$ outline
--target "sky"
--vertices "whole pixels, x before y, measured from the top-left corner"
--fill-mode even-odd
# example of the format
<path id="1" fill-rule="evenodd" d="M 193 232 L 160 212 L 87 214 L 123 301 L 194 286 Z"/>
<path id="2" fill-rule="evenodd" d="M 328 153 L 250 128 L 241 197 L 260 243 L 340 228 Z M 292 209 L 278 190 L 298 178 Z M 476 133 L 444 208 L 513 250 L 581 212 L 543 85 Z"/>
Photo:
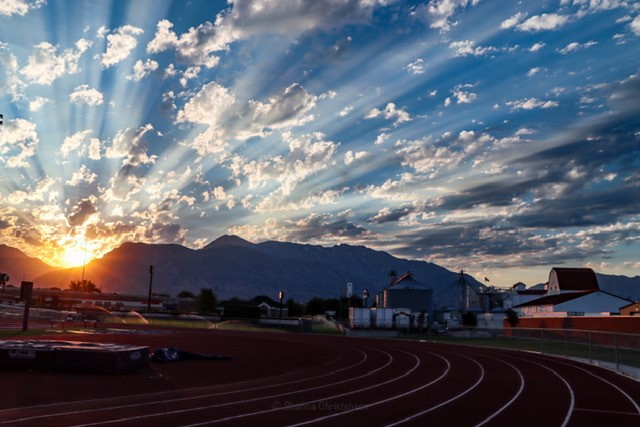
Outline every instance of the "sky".
<path id="1" fill-rule="evenodd" d="M 403 258 L 425 260 L 456 271 L 462 269 L 491 285 L 505 287 L 520 281 L 530 285 L 546 281 L 551 267 L 590 267 L 599 273 L 637 276 L 640 267 L 640 2 L 616 0 L 511 1 L 507 0 L 234 0 L 224 1 L 174 0 L 1 0 L 0 5 L 0 113 L 5 116 L 0 131 L 0 241 L 55 266 L 78 265 L 108 252 L 126 241 L 179 244 L 196 249 L 227 233 L 255 242 L 273 240 L 328 246 L 339 244 L 362 245 Z"/>

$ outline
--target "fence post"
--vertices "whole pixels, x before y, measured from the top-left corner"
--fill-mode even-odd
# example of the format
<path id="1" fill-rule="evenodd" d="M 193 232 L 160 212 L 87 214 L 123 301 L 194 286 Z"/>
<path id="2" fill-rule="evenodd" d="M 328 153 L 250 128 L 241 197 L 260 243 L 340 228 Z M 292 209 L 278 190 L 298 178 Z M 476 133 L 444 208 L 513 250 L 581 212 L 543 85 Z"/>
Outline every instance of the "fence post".
<path id="1" fill-rule="evenodd" d="M 540 350 L 541 354 L 544 354 L 544 329 L 540 329 Z"/>
<path id="2" fill-rule="evenodd" d="M 619 371 L 618 349 L 617 336 L 618 335 L 614 333 L 613 338 L 614 336 L 614 356 L 615 360 L 616 370 Z"/>
<path id="3" fill-rule="evenodd" d="M 592 340 L 591 331 L 588 331 L 588 337 L 589 355 L 589 359 L 590 363 L 593 363 L 592 352 Z"/>

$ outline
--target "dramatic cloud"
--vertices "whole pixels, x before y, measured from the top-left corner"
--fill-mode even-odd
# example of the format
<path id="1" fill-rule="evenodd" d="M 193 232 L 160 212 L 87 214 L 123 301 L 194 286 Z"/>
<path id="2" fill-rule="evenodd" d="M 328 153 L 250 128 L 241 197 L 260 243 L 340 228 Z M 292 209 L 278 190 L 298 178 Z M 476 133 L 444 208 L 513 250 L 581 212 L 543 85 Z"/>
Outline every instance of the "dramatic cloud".
<path id="1" fill-rule="evenodd" d="M 173 2 L 169 0 L 100 2 L 8 0 L 0 3 L 0 95 L 4 124 L 0 126 L 0 241 L 56 265 L 64 265 L 63 249 L 86 245 L 88 258 L 102 255 L 126 241 L 180 243 L 195 249 L 223 234 L 234 233 L 254 242 L 266 239 L 330 245 L 342 243 L 362 245 L 479 274 L 491 268 L 492 284 L 539 283 L 550 265 L 597 265 L 606 273 L 635 275 L 639 238 L 640 82 L 637 60 L 640 47 L 639 9 L 634 2 L 613 0 L 562 0 L 558 2 L 355 0 L 254 0 Z"/>
<path id="2" fill-rule="evenodd" d="M 112 33 L 107 36 L 107 48 L 105 53 L 101 55 L 101 63 L 103 67 L 108 68 L 126 59 L 136 47 L 138 42 L 136 37 L 145 32 L 141 29 L 130 25 L 126 25 L 117 29 Z"/>
<path id="3" fill-rule="evenodd" d="M 79 104 L 86 104 L 92 106 L 101 105 L 104 101 L 102 93 L 93 88 L 91 88 L 87 85 L 82 85 L 75 88 L 73 92 L 69 96 L 69 98 L 72 103 Z"/>
<path id="4" fill-rule="evenodd" d="M 28 64 L 21 71 L 22 75 L 30 82 L 42 85 L 50 85 L 57 79 L 66 74 L 74 74 L 80 71 L 78 63 L 82 54 L 88 50 L 91 44 L 88 40 L 80 39 L 76 44 L 74 49 L 66 49 L 59 56 L 57 53 L 57 47 L 47 42 L 43 42 L 34 46 L 35 52 L 28 58 Z"/>
<path id="5" fill-rule="evenodd" d="M 0 135 L 0 163 L 7 168 L 28 167 L 27 159 L 36 154 L 36 150 L 40 141 L 37 133 L 35 124 L 23 119 L 17 119 L 7 123 L 1 128 Z"/>

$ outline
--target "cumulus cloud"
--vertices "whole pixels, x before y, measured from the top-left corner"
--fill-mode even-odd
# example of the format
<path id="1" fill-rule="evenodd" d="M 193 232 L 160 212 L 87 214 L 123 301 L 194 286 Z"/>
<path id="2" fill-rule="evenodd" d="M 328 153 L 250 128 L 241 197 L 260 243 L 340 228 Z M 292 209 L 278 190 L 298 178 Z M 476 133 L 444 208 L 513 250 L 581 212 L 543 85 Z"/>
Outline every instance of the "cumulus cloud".
<path id="1" fill-rule="evenodd" d="M 47 98 L 41 97 L 39 96 L 29 103 L 29 110 L 33 112 L 40 111 L 44 106 L 45 105 L 51 102 L 51 100 Z"/>
<path id="2" fill-rule="evenodd" d="M 523 12 L 519 12 L 505 20 L 501 23 L 500 28 L 505 29 L 513 28 L 514 27 L 521 23 L 523 19 L 527 16 L 527 14 Z"/>
<path id="3" fill-rule="evenodd" d="M 39 138 L 35 124 L 23 119 L 16 119 L 5 123 L 0 129 L 0 163 L 3 163 L 5 167 L 10 168 L 24 167 L 27 168 L 30 166 L 27 160 L 31 157 L 35 155 L 39 142 Z"/>
<path id="4" fill-rule="evenodd" d="M 287 200 L 292 196 L 293 190 L 307 179 L 336 164 L 334 156 L 339 144 L 324 139 L 324 135 L 317 133 L 303 135 L 295 137 L 286 131 L 283 135 L 283 141 L 289 145 L 289 151 L 285 156 L 267 157 L 251 160 L 245 159 L 239 156 L 235 156 L 230 164 L 230 168 L 234 177 L 247 179 L 249 189 L 255 189 L 276 184 L 278 187 L 257 204 L 255 210 L 260 211 L 279 210 L 291 205 Z"/>
<path id="5" fill-rule="evenodd" d="M 572 53 L 581 50 L 583 50 L 598 44 L 597 42 L 593 41 L 587 41 L 589 42 L 582 43 L 574 42 L 570 43 L 566 46 L 563 48 L 558 50 L 559 53 L 564 54 Z"/>
<path id="6" fill-rule="evenodd" d="M 466 40 L 462 41 L 451 42 L 448 47 L 455 51 L 454 55 L 457 56 L 481 56 L 486 55 L 497 50 L 495 47 L 491 47 L 475 46 L 475 42 L 471 40 Z"/>
<path id="7" fill-rule="evenodd" d="M 540 73 L 541 72 L 546 70 L 546 68 L 544 67 L 533 67 L 527 72 L 527 76 L 530 77 L 532 77 Z"/>
<path id="8" fill-rule="evenodd" d="M 58 78 L 66 74 L 74 74 L 79 72 L 78 62 L 84 52 L 88 50 L 91 44 L 88 40 L 80 39 L 75 45 L 75 49 L 66 49 L 59 56 L 57 53 L 58 48 L 46 41 L 34 46 L 35 51 L 28 59 L 27 65 L 21 69 L 21 72 L 28 82 L 43 85 L 49 85 Z"/>
<path id="9" fill-rule="evenodd" d="M 97 174 L 93 172 L 88 168 L 84 165 L 81 165 L 80 169 L 73 172 L 72 177 L 65 183 L 68 185 L 74 187 L 79 185 L 83 183 L 90 184 L 94 182 L 97 178 Z"/>
<path id="10" fill-rule="evenodd" d="M 409 113 L 402 109 L 398 109 L 394 103 L 388 103 L 384 110 L 381 110 L 377 108 L 374 108 L 365 115 L 365 119 L 370 119 L 377 118 L 381 116 L 387 119 L 395 119 L 393 125 L 394 127 L 411 120 Z"/>
<path id="11" fill-rule="evenodd" d="M 106 68 L 110 67 L 126 59 L 137 45 L 138 42 L 137 37 L 143 33 L 143 30 L 137 27 L 129 25 L 125 25 L 116 29 L 114 32 L 106 36 L 107 40 L 107 45 L 106 52 L 100 56 L 102 66 Z"/>
<path id="12" fill-rule="evenodd" d="M 405 66 L 405 69 L 411 73 L 416 75 L 423 74 L 425 70 L 425 65 L 423 59 L 419 58 Z"/>
<path id="13" fill-rule="evenodd" d="M 221 59 L 214 53 L 228 50 L 231 43 L 256 35 L 281 34 L 296 37 L 304 32 L 318 29 L 327 30 L 340 27 L 348 24 L 368 22 L 376 8 L 387 4 L 387 0 L 327 0 L 320 2 L 313 0 L 304 0 L 293 2 L 276 2 L 265 0 L 235 0 L 230 8 L 218 15 L 214 23 L 207 22 L 189 30 L 180 36 L 172 30 L 174 24 L 167 20 L 159 21 L 154 39 L 147 46 L 148 53 L 156 53 L 168 50 L 175 50 L 178 61 L 190 65 L 201 65 L 210 68 L 215 67 Z"/>
<path id="14" fill-rule="evenodd" d="M 177 58 L 180 63 L 202 65 L 211 68 L 216 66 L 221 59 L 212 53 L 214 52 L 225 50 L 227 43 L 232 40 L 221 40 L 216 37 L 217 33 L 214 25 L 210 21 L 200 25 L 196 28 L 192 28 L 180 37 L 172 31 L 173 23 L 167 20 L 163 20 L 158 23 L 156 33 L 154 38 L 147 46 L 147 52 L 152 53 L 157 53 L 172 49 L 176 51 Z"/>
<path id="15" fill-rule="evenodd" d="M 543 12 L 543 14 L 530 17 L 526 20 L 516 25 L 516 28 L 521 31 L 528 32 L 534 32 L 546 30 L 555 30 L 570 22 L 570 17 L 566 15 L 561 15 L 554 13 L 547 14 Z"/>
<path id="16" fill-rule="evenodd" d="M 293 84 L 285 89 L 281 94 L 274 95 L 264 102 L 253 100 L 243 102 L 237 99 L 228 89 L 215 82 L 207 83 L 194 97 L 192 97 L 177 115 L 178 122 L 189 122 L 209 125 L 213 128 L 212 132 L 221 138 L 235 138 L 243 140 L 255 136 L 264 136 L 273 130 L 302 125 L 313 118 L 307 113 L 316 106 L 317 97 L 310 94 L 299 84 Z"/>
<path id="17" fill-rule="evenodd" d="M 539 100 L 536 98 L 530 98 L 519 100 L 506 102 L 507 105 L 511 107 L 515 110 L 524 109 L 522 110 L 545 109 L 556 107 L 560 104 L 556 101 L 546 100 Z"/>
<path id="18" fill-rule="evenodd" d="M 69 96 L 70 102 L 77 104 L 86 104 L 91 106 L 102 105 L 104 100 L 103 98 L 103 94 L 95 89 L 90 87 L 87 84 L 83 85 L 77 86 Z"/>
<path id="19" fill-rule="evenodd" d="M 635 17 L 632 22 L 630 22 L 629 26 L 634 33 L 639 36 L 640 36 L 640 15 L 639 15 Z"/>
<path id="20" fill-rule="evenodd" d="M 533 52 L 537 52 L 541 50 L 546 44 L 542 42 L 537 42 L 529 48 L 529 51 Z"/>
<path id="21" fill-rule="evenodd" d="M 29 1 L 25 0 L 3 0 L 0 4 L 0 15 L 8 16 L 17 15 L 24 16 L 31 10 L 38 8 L 45 4 L 46 4 L 46 0 L 33 0 Z"/>
<path id="22" fill-rule="evenodd" d="M 415 15 L 420 18 L 428 22 L 431 28 L 438 29 L 442 31 L 448 31 L 453 26 L 457 25 L 457 21 L 453 21 L 452 18 L 459 10 L 462 10 L 469 6 L 474 6 L 478 4 L 480 0 L 434 0 L 426 4 L 421 5 L 416 8 Z"/>
<path id="23" fill-rule="evenodd" d="M 344 161 L 345 165 L 350 165 L 355 162 L 369 157 L 371 156 L 371 153 L 366 151 L 360 151 L 354 152 L 350 150 L 345 153 L 344 157 Z"/>
<path id="24" fill-rule="evenodd" d="M 91 130 L 86 130 L 84 131 L 79 131 L 72 135 L 65 138 L 60 148 L 60 152 L 63 158 L 67 158 L 71 152 L 80 153 L 84 150 L 82 148 L 86 139 L 92 132 Z"/>
<path id="25" fill-rule="evenodd" d="M 462 85 L 457 85 L 452 91 L 453 96 L 456 100 L 457 104 L 468 104 L 474 102 L 477 98 L 477 94 L 473 92 L 465 90 L 474 86 L 470 84 L 464 84 Z M 450 101 L 446 106 L 451 103 L 451 99 Z"/>
<path id="26" fill-rule="evenodd" d="M 133 69 L 133 73 L 124 77 L 128 80 L 138 81 L 146 77 L 154 71 L 158 69 L 159 65 L 155 60 L 148 59 L 143 63 L 142 60 L 138 60 L 134 65 Z"/>
<path id="27" fill-rule="evenodd" d="M 73 207 L 71 213 L 67 217 L 67 221 L 70 227 L 80 226 L 83 225 L 93 215 L 97 213 L 97 210 L 92 199 L 88 198 L 80 201 Z"/>

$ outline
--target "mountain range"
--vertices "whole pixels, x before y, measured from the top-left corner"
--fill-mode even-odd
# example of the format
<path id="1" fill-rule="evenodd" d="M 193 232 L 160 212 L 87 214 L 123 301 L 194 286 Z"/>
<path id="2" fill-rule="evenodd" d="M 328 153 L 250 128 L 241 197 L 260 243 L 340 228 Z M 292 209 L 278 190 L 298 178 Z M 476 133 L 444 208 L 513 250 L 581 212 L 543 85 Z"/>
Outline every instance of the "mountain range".
<path id="1" fill-rule="evenodd" d="M 265 294 L 276 300 L 279 291 L 285 291 L 285 299 L 291 298 L 302 303 L 314 297 L 335 298 L 342 296 L 348 283 L 353 283 L 353 294 L 359 297 L 366 288 L 371 296 L 389 285 L 391 270 L 399 275 L 409 271 L 416 281 L 433 289 L 434 300 L 439 305 L 454 305 L 460 297 L 458 282 L 461 274 L 429 262 L 397 258 L 385 252 L 345 244 L 329 247 L 273 241 L 252 243 L 235 236 L 224 235 L 197 251 L 175 244 L 124 243 L 101 258 L 88 262 L 84 268 L 55 269 L 37 259 L 28 257 L 19 250 L 0 244 L 0 271 L 9 274 L 12 284 L 17 285 L 25 278 L 41 288 L 57 287 L 67 289 L 71 281 L 90 280 L 104 292 L 146 295 L 151 284 L 153 292 L 174 296 L 183 290 L 198 294 L 202 288 L 211 288 L 221 300 L 233 297 L 248 299 Z M 613 276 L 597 274 L 601 289 L 632 300 L 640 300 L 640 277 Z M 465 280 L 475 289 L 483 288 L 483 284 L 465 274 Z M 149 273 L 153 265 L 153 276 Z"/>

